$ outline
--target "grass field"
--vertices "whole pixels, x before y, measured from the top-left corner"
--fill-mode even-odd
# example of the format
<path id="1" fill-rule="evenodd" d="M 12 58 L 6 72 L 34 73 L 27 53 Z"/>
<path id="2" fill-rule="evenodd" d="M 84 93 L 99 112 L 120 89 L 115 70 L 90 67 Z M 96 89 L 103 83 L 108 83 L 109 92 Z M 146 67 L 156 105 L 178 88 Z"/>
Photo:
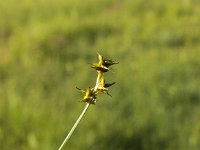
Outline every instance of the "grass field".
<path id="1" fill-rule="evenodd" d="M 102 94 L 98 98 L 96 106 L 91 106 L 86 115 L 69 141 L 64 148 L 71 150 L 200 150 L 200 21 L 200 0 L 170 0 L 166 1 L 152 0 L 95 0 L 37 0 L 33 1 L 25 0 L 8 0 L 0 2 L 0 134 L 0 150 L 54 150 L 58 148 L 86 104 L 77 102 L 83 97 L 75 87 L 86 88 L 95 84 L 96 72 L 90 68 L 88 64 L 97 61 L 97 52 L 119 61 L 119 65 L 113 67 L 114 73 L 106 75 L 107 80 L 118 82 L 111 89 L 112 98 Z"/>

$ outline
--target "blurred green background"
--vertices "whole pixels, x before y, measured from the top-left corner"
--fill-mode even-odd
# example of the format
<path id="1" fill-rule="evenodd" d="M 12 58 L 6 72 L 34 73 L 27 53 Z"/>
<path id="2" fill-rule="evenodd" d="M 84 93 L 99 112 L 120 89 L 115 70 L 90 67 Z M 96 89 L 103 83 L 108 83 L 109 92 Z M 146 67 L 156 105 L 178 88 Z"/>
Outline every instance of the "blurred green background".
<path id="1" fill-rule="evenodd" d="M 97 62 L 97 51 L 107 57 L 120 61 L 119 65 L 113 66 L 114 73 L 105 74 L 108 82 L 117 81 L 116 85 L 110 88 L 111 98 L 103 94 L 99 95 L 97 104 L 91 107 L 64 149 L 75 150 L 194 150 L 200 150 L 200 0 L 194 0 L 100 0 L 17 0 L 0 1 L 0 150 L 54 150 L 58 148 L 86 104 L 77 102 L 83 97 L 75 87 L 86 88 L 90 86 L 94 86 L 97 74 L 89 67 L 88 62 Z"/>

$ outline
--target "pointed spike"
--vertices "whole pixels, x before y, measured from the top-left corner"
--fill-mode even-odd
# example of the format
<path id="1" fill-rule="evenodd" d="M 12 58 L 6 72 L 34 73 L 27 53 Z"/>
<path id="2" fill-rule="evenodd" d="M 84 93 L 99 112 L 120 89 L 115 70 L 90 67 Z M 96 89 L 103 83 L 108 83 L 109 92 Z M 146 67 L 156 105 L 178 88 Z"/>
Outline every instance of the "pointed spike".
<path id="1" fill-rule="evenodd" d="M 115 84 L 117 82 L 114 82 L 110 83 L 106 83 L 104 87 L 106 87 L 106 88 L 111 86 Z"/>
<path id="2" fill-rule="evenodd" d="M 81 90 L 83 89 L 81 89 L 76 86 L 76 89 Z"/>
<path id="3" fill-rule="evenodd" d="M 105 91 L 108 96 L 112 97 L 112 95 L 107 92 L 109 91 Z"/>
<path id="4" fill-rule="evenodd" d="M 104 59 L 104 64 L 107 68 L 108 67 L 112 65 L 118 64 L 119 62 L 113 60 L 107 59 L 105 61 Z"/>
<path id="5" fill-rule="evenodd" d="M 75 88 L 77 89 L 83 93 L 85 93 L 85 91 L 77 87 Z"/>
<path id="6" fill-rule="evenodd" d="M 97 52 L 99 61 L 98 65 L 101 66 L 102 65 L 104 60 L 102 55 Z"/>

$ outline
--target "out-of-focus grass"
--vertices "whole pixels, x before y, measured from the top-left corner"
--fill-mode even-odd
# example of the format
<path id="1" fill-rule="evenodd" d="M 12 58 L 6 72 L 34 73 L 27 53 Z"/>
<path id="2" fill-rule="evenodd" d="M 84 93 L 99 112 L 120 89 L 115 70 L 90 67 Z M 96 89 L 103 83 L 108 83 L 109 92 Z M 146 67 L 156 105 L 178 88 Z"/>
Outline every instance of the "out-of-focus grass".
<path id="1" fill-rule="evenodd" d="M 96 75 L 95 71 L 85 65 L 96 60 L 96 52 L 98 51 L 106 56 L 119 60 L 120 64 L 113 70 L 117 73 L 106 76 L 118 83 L 111 90 L 112 98 L 101 95 L 96 106 L 91 107 L 81 124 L 66 146 L 70 149 L 145 149 L 196 150 L 200 148 L 200 123 L 199 118 L 200 112 L 199 108 L 200 104 L 200 58 L 200 19 L 199 1 L 179 0 L 160 1 L 156 0 L 146 1 L 116 0 L 99 0 L 95 1 L 89 0 L 82 1 L 78 0 L 39 0 L 35 1 L 21 0 L 17 2 L 9 0 L 0 2 L 0 133 L 0 146 L 2 150 L 14 149 L 18 150 L 57 149 L 84 106 L 84 104 L 78 102 L 82 96 L 76 91 L 75 86 L 85 88 L 94 84 Z"/>

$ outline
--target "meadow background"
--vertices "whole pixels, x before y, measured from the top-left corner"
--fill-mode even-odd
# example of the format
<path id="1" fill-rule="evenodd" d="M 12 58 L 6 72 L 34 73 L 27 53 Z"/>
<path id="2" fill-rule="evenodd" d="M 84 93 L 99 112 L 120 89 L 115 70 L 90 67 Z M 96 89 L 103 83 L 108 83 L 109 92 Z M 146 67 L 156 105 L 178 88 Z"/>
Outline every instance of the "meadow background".
<path id="1" fill-rule="evenodd" d="M 78 102 L 83 97 L 75 87 L 86 88 L 95 84 L 96 72 L 89 67 L 88 62 L 97 62 L 97 51 L 107 57 L 120 61 L 119 65 L 113 66 L 114 73 L 106 74 L 107 81 L 114 81 L 118 83 L 109 90 L 113 98 L 101 94 L 96 105 L 91 107 L 64 149 L 75 150 L 200 150 L 200 0 L 85 0 L 16 0 L 0 1 L 0 150 L 54 150 L 58 148 L 86 104 Z"/>

